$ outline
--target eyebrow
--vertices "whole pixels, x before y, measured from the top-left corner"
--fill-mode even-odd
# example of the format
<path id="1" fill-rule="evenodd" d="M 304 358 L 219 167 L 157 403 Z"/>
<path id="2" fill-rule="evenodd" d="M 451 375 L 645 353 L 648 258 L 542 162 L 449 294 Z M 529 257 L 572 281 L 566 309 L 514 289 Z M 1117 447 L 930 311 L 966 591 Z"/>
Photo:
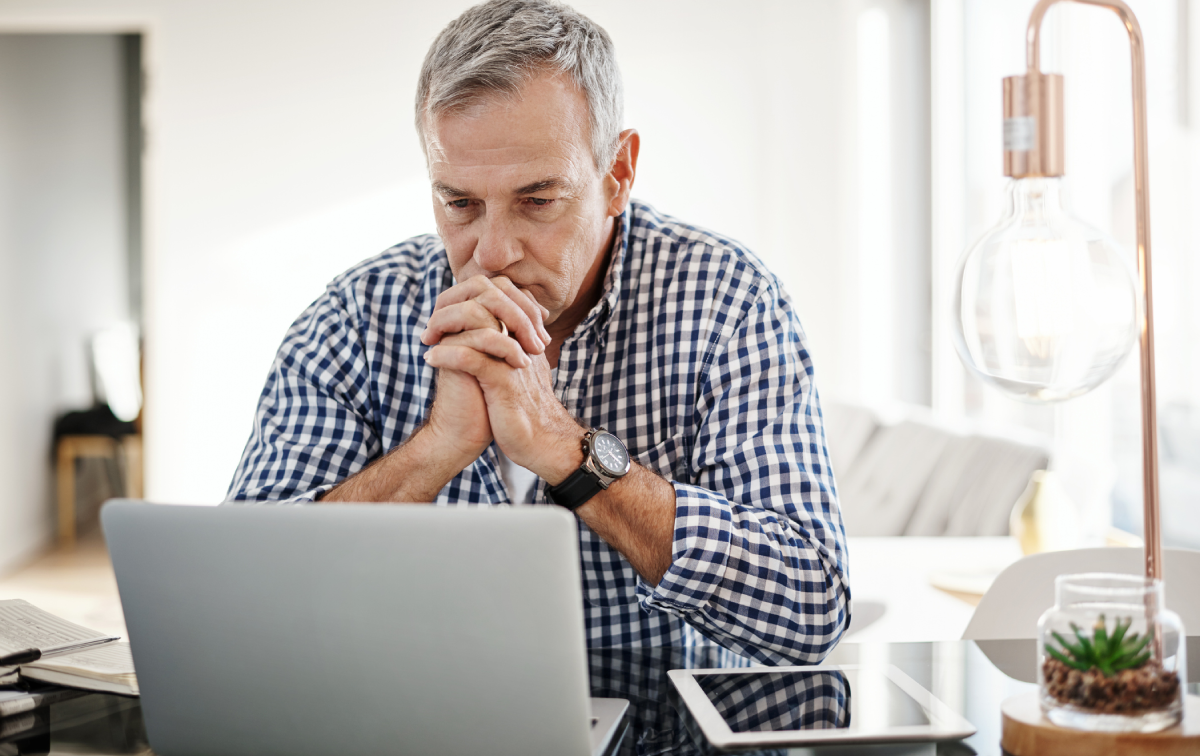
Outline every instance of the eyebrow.
<path id="1" fill-rule="evenodd" d="M 566 180 L 556 177 L 552 177 L 530 183 L 517 189 L 514 193 L 518 195 L 526 195 L 548 190 L 553 189 L 570 189 L 570 184 Z"/>
<path id="2" fill-rule="evenodd" d="M 470 197 L 470 193 L 464 190 L 456 188 L 439 181 L 435 181 L 432 188 L 439 194 L 446 197 L 457 198 L 465 198 Z"/>
<path id="3" fill-rule="evenodd" d="M 517 189 L 513 194 L 520 195 L 527 195 L 552 189 L 562 189 L 570 191 L 572 185 L 564 179 L 557 177 L 549 177 L 525 185 Z M 471 197 L 472 193 L 460 188 L 454 187 L 436 180 L 433 184 L 433 189 L 439 194 L 445 197 L 458 199 Z"/>

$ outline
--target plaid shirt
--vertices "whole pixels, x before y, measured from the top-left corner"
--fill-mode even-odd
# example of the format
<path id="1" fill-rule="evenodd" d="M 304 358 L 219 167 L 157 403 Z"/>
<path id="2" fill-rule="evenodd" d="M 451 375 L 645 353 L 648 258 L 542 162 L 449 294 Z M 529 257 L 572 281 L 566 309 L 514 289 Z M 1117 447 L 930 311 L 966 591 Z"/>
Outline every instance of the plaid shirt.
<path id="1" fill-rule="evenodd" d="M 765 663 L 814 663 L 831 651 L 849 621 L 849 594 L 845 542 L 813 375 L 802 329 L 777 278 L 740 245 L 634 202 L 620 218 L 603 296 L 562 346 L 553 387 L 567 410 L 588 426 L 603 426 L 625 442 L 633 459 L 671 482 L 677 494 L 672 566 L 657 585 L 646 584 L 621 555 L 580 521 L 579 530 L 586 624 L 590 647 L 720 645 Z M 229 500 L 308 502 L 410 437 L 427 416 L 434 376 L 419 339 L 439 294 L 454 284 L 444 245 L 436 235 L 408 240 L 340 275 L 288 330 L 261 395 L 253 430 L 228 493 Z M 494 445 L 442 489 L 436 503 L 509 504 Z M 537 481 L 533 501 L 546 504 L 545 482 Z"/>

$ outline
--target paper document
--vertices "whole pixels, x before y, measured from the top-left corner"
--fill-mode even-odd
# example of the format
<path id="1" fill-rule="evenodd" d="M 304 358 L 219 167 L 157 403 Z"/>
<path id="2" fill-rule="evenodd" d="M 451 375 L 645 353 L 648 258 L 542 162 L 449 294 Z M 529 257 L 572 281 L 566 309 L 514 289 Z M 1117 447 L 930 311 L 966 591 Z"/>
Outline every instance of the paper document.
<path id="1" fill-rule="evenodd" d="M 0 656 L 32 648 L 43 649 L 106 638 L 106 634 L 71 623 L 19 599 L 0 601 Z"/>
<path id="2" fill-rule="evenodd" d="M 113 643 L 42 660 L 21 666 L 21 676 L 72 687 L 132 695 L 138 695 L 139 691 L 129 643 Z"/>

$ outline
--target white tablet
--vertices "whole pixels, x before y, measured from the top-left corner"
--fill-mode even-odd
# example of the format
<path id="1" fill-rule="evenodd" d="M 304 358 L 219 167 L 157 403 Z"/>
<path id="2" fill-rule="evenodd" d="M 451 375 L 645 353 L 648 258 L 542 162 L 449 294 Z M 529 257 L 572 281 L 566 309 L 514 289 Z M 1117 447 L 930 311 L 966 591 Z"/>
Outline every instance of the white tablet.
<path id="1" fill-rule="evenodd" d="M 977 730 L 967 721 L 894 665 L 826 665 L 814 666 L 671 670 L 668 675 L 709 742 L 719 749 L 733 749 L 826 744 L 953 740 L 968 737 Z"/>

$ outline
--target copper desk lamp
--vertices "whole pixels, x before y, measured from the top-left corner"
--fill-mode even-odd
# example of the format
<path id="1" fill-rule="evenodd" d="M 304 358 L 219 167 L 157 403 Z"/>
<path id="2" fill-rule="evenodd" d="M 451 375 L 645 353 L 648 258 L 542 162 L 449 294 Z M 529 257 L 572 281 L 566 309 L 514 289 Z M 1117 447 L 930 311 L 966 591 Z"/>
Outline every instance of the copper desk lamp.
<path id="1" fill-rule="evenodd" d="M 1145 72 L 1142 32 L 1133 13 L 1122 0 L 1068 0 L 1114 10 L 1127 30 L 1131 47 L 1137 243 L 1137 281 L 1116 242 L 1064 212 L 1058 204 L 1058 184 L 1064 171 L 1063 76 L 1040 71 L 1040 29 L 1047 10 L 1060 0 L 1040 0 L 1032 11 L 1027 28 L 1027 73 L 1003 79 L 1005 175 L 1010 178 L 1007 216 L 965 253 L 958 266 L 954 342 L 965 364 L 979 377 L 1011 394 L 1034 401 L 1057 401 L 1079 396 L 1107 380 L 1121 364 L 1136 337 L 1140 338 L 1145 570 L 1146 578 L 1162 579 L 1160 529 L 1148 186 Z"/>

